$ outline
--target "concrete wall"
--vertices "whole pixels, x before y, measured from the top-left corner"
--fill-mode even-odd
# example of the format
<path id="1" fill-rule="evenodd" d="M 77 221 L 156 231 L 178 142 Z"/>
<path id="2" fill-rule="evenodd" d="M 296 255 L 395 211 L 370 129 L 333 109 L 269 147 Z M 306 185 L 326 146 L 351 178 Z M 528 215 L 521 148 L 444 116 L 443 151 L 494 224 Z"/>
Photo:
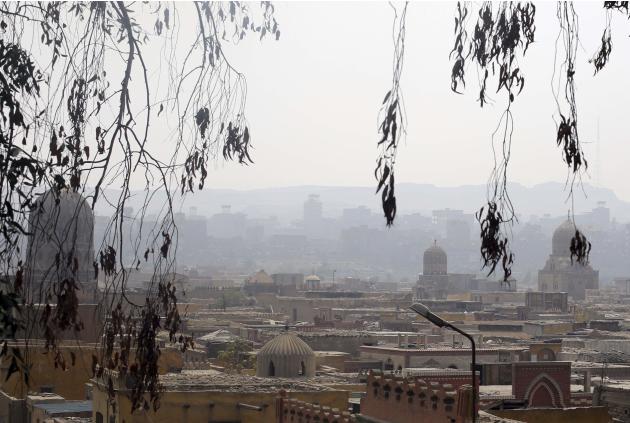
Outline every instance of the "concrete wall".
<path id="1" fill-rule="evenodd" d="M 403 369 L 408 367 L 417 368 L 421 368 L 425 367 L 432 368 L 456 368 L 462 370 L 466 370 L 470 369 L 471 359 L 471 354 L 470 350 L 463 349 L 459 350 L 455 349 L 451 350 L 406 350 L 402 349 L 398 350 L 393 349 L 365 347 L 361 349 L 361 359 L 370 361 L 375 360 L 379 360 L 386 364 L 392 364 L 395 371 L 399 366 Z M 514 350 L 501 351 L 497 350 L 477 350 L 477 364 L 507 362 L 517 361 L 518 351 Z"/>
<path id="2" fill-rule="evenodd" d="M 376 338 L 370 335 L 364 334 L 353 336 L 335 335 L 337 334 L 332 333 L 324 335 L 318 335 L 314 334 L 309 336 L 307 332 L 303 334 L 299 333 L 298 336 L 310 346 L 315 351 L 337 351 L 346 353 L 354 357 L 358 357 L 361 346 L 367 343 L 371 344 L 376 343 Z"/>
<path id="3" fill-rule="evenodd" d="M 25 421 L 26 417 L 26 407 L 24 399 L 18 399 L 8 395 L 4 392 L 0 390 L 0 423 L 17 423 Z"/>
<path id="4" fill-rule="evenodd" d="M 534 322 L 525 322 L 523 326 L 523 331 L 528 334 L 533 336 L 554 335 L 560 335 L 565 334 L 573 330 L 573 322 L 546 322 L 542 323 Z"/>

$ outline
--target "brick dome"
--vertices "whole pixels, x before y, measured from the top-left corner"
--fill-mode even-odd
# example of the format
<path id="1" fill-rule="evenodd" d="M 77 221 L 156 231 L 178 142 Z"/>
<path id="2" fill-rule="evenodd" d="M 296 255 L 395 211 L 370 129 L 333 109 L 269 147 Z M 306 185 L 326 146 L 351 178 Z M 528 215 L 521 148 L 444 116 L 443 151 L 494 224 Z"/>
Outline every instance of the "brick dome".
<path id="1" fill-rule="evenodd" d="M 437 245 L 437 242 L 433 241 L 435 243 L 425 250 L 423 257 L 423 275 L 447 275 L 447 254 L 442 248 Z"/>
<path id="2" fill-rule="evenodd" d="M 559 227 L 555 229 L 552 239 L 552 254 L 556 256 L 569 257 L 570 255 L 570 246 L 572 238 L 574 237 L 577 229 L 573 222 L 569 219 L 566 219 Z"/>
<path id="3" fill-rule="evenodd" d="M 257 353 L 257 376 L 266 377 L 309 377 L 315 375 L 315 355 L 311 347 L 307 344 L 294 333 L 286 331 L 266 343 Z"/>

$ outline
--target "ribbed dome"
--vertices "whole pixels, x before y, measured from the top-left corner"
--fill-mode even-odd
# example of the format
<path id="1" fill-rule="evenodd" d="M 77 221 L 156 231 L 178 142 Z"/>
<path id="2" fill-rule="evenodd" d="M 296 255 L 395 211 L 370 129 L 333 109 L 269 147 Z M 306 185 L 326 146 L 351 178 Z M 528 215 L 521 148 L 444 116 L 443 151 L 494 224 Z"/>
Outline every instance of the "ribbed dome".
<path id="1" fill-rule="evenodd" d="M 447 274 L 447 255 L 445 251 L 435 243 L 425 250 L 423 257 L 423 275 L 443 275 Z"/>
<path id="2" fill-rule="evenodd" d="M 310 346 L 292 332 L 284 332 L 266 343 L 258 352 L 258 356 L 270 355 L 275 356 L 303 356 L 314 355 L 314 353 Z"/>
<path id="3" fill-rule="evenodd" d="M 313 274 L 305 277 L 305 281 L 320 281 L 320 278 L 316 275 Z"/>
<path id="4" fill-rule="evenodd" d="M 570 246 L 572 238 L 575 236 L 576 231 L 576 227 L 573 222 L 569 219 L 564 222 L 554 231 L 552 239 L 552 254 L 557 256 L 570 257 Z"/>
<path id="5" fill-rule="evenodd" d="M 315 355 L 311 347 L 292 332 L 284 332 L 274 338 L 265 344 L 257 353 L 257 376 L 268 377 L 288 377 L 313 376 L 315 373 Z"/>

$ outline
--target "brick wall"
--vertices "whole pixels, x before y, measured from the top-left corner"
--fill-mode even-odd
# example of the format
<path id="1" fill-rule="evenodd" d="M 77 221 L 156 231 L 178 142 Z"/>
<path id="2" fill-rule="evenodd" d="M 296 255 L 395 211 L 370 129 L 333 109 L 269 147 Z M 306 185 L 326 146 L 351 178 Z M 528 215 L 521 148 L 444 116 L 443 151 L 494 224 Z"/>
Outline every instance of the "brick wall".
<path id="1" fill-rule="evenodd" d="M 520 362 L 512 365 L 512 392 L 515 399 L 520 399 L 527 400 L 530 407 L 570 407 L 570 384 L 571 362 Z"/>
<path id="2" fill-rule="evenodd" d="M 463 422 L 471 415 L 472 399 L 470 386 L 466 385 L 456 389 L 453 385 L 432 381 L 428 381 L 417 378 L 395 378 L 385 375 L 377 375 L 372 373 L 368 376 L 366 397 L 361 399 L 361 415 L 385 421 L 394 421 L 398 423 L 415 423 L 421 415 L 423 423 Z"/>
<path id="3" fill-rule="evenodd" d="M 356 422 L 356 418 L 347 411 L 341 411 L 338 409 L 309 403 L 302 401 L 287 398 L 282 391 L 280 396 L 277 400 L 277 423 L 306 423 L 316 421 L 323 422 L 352 423 Z"/>

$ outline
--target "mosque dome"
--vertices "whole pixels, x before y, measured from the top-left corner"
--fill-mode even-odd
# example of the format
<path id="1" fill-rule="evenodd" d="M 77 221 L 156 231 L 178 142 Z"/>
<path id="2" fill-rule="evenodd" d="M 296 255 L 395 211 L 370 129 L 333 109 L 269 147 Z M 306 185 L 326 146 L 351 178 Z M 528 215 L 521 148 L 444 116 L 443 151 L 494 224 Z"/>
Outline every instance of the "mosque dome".
<path id="1" fill-rule="evenodd" d="M 56 279 L 73 278 L 81 288 L 81 283 L 87 283 L 94 280 L 94 254 L 93 243 L 94 215 L 90 206 L 85 198 L 78 193 L 64 189 L 62 190 L 49 190 L 38 198 L 34 207 L 29 216 L 29 229 L 30 235 L 28 239 L 26 269 L 27 282 L 31 287 L 36 287 L 49 280 Z"/>
<path id="2" fill-rule="evenodd" d="M 433 241 L 435 243 L 425 250 L 423 257 L 423 275 L 447 275 L 447 254 L 442 248 L 437 245 L 437 242 Z"/>
<path id="3" fill-rule="evenodd" d="M 287 378 L 302 377 L 310 377 L 315 375 L 315 355 L 312 349 L 301 339 L 295 333 L 286 331 L 266 343 L 257 353 L 257 376 L 264 377 L 283 377 Z"/>
<path id="4" fill-rule="evenodd" d="M 575 236 L 576 231 L 576 227 L 570 219 L 566 219 L 559 227 L 555 229 L 552 239 L 552 254 L 556 256 L 569 257 L 570 255 L 570 246 L 572 238 Z"/>
<path id="5" fill-rule="evenodd" d="M 320 278 L 316 275 L 313 274 L 305 277 L 305 281 L 315 281 L 319 282 L 320 280 Z"/>

